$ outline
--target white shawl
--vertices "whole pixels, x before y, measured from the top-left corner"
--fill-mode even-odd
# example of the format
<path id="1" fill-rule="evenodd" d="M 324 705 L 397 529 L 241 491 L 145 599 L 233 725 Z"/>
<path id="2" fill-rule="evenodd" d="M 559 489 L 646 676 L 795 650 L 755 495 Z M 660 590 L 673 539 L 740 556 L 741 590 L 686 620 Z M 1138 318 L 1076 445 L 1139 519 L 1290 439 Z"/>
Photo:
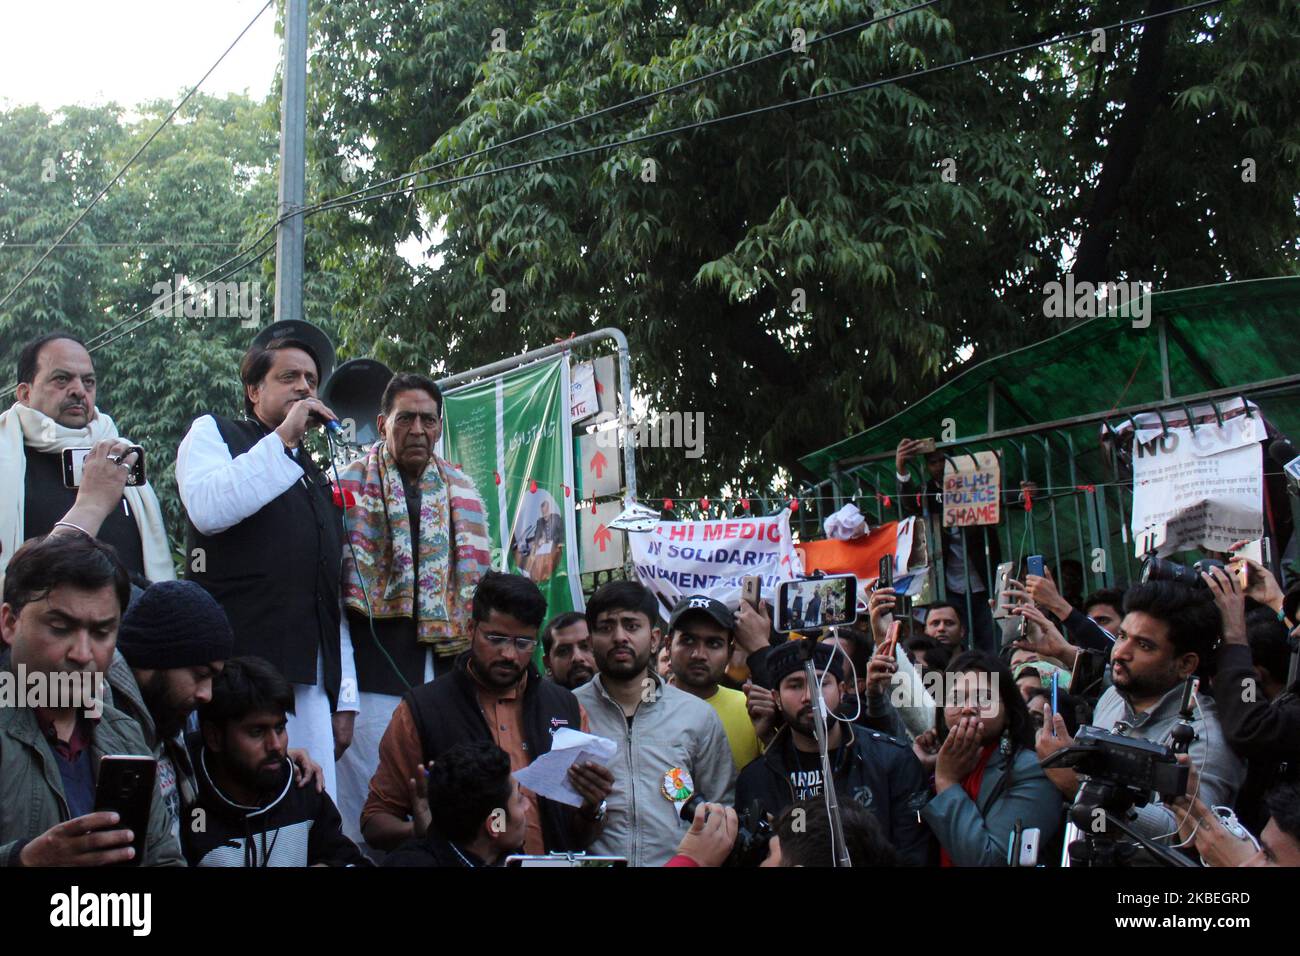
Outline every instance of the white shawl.
<path id="1" fill-rule="evenodd" d="M 93 446 L 97 441 L 121 437 L 111 417 L 97 409 L 86 428 L 77 429 L 65 427 L 33 408 L 16 403 L 0 415 L 0 562 L 0 581 L 9 560 L 24 541 L 25 509 L 25 445 L 43 453 L 61 453 L 65 448 Z M 175 573 L 160 506 L 152 486 L 125 487 L 124 495 L 140 533 L 146 576 L 152 581 L 173 580 Z"/>

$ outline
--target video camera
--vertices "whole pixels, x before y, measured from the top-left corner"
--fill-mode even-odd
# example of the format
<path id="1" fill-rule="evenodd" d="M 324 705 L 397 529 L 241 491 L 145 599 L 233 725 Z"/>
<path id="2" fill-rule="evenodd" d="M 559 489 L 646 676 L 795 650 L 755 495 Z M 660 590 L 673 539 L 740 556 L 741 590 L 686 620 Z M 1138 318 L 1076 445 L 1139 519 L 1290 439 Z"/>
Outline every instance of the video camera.
<path id="1" fill-rule="evenodd" d="M 776 832 L 755 800 L 748 809 L 738 813 L 738 825 L 736 838 L 730 853 L 722 865 L 726 867 L 756 867 L 766 859 L 770 842 Z M 698 807 L 702 806 L 707 802 L 700 795 L 694 795 L 681 807 L 680 818 L 687 822 L 693 821 Z"/>
<path id="2" fill-rule="evenodd" d="M 1094 789 L 1100 788 L 1107 798 L 1104 802 L 1108 809 L 1147 805 L 1155 794 L 1166 803 L 1186 793 L 1190 768 L 1178 763 L 1174 751 L 1163 745 L 1104 731 L 1095 727 L 1085 726 L 1080 728 L 1073 745 L 1056 752 L 1041 762 L 1044 768 L 1069 768 L 1088 778 Z"/>
<path id="3" fill-rule="evenodd" d="M 1226 570 L 1226 564 L 1215 559 L 1202 559 L 1189 566 L 1156 557 L 1150 557 L 1144 561 L 1141 572 L 1140 581 L 1144 583 L 1151 581 L 1174 581 L 1196 587 L 1207 587 L 1200 574 L 1216 567 Z"/>

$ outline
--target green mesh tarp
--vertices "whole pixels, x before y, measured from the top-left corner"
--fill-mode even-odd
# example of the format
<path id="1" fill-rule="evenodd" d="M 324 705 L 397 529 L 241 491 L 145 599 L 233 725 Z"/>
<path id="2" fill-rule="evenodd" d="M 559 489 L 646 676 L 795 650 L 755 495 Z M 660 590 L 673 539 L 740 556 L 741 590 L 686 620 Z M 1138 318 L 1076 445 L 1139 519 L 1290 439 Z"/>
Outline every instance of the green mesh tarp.
<path id="1" fill-rule="evenodd" d="M 797 527 L 802 538 L 820 537 L 823 518 L 848 500 L 856 503 L 872 525 L 900 516 L 892 452 L 901 437 L 944 439 L 943 420 L 952 418 L 956 436 L 942 449 L 950 456 L 992 449 L 1001 457 L 1004 488 L 1015 489 L 1023 479 L 1033 481 L 1039 488 L 1037 503 L 1027 511 L 1011 505 L 1002 524 L 986 533 L 997 535 L 1006 559 L 1044 552 L 1052 562 L 1077 561 L 1085 567 L 1088 587 L 1132 579 L 1138 568 L 1126 526 L 1131 512 L 1131 479 L 1117 475 L 1099 440 L 1106 421 L 1115 428 L 1128 419 L 1124 411 L 1170 409 L 1209 393 L 1221 404 L 1240 395 L 1252 400 L 1276 428 L 1300 440 L 1300 276 L 1222 284 L 1152 295 L 1149 327 L 1134 328 L 1131 318 L 1107 317 L 1088 320 L 1037 344 L 979 363 L 898 414 L 876 426 L 800 459 L 821 481 L 804 486 Z"/>
<path id="2" fill-rule="evenodd" d="M 1170 394 L 1175 398 L 1238 386 L 1248 386 L 1300 373 L 1300 276 L 1215 285 L 1154 294 L 1151 298 L 1151 325 L 1137 330 L 1127 318 L 1092 318 L 1043 342 L 979 363 L 885 422 L 801 459 L 802 464 L 824 479 L 832 475 L 833 465 L 892 450 L 901 437 L 937 436 L 942 419 L 953 418 L 958 441 L 989 433 L 989 383 L 994 382 L 994 431 L 1069 419 L 1125 406 L 1165 404 L 1160 353 L 1160 326 L 1163 320 L 1169 365 Z M 1279 426 L 1288 414 L 1291 425 L 1300 424 L 1292 402 L 1274 408 Z"/>

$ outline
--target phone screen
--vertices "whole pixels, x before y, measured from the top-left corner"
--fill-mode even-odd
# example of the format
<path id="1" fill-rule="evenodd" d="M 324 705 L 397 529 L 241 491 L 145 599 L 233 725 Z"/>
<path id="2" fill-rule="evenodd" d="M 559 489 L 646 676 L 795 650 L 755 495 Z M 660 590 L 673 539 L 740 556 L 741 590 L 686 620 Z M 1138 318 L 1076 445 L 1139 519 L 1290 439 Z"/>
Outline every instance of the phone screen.
<path id="1" fill-rule="evenodd" d="M 85 461 L 92 449 L 88 447 L 74 447 L 63 450 L 63 477 L 65 486 L 69 488 L 79 488 L 82 483 Z M 129 450 L 136 453 L 136 460 L 126 481 L 127 486 L 140 486 L 146 484 L 145 457 L 144 448 L 135 444 Z"/>
<path id="2" fill-rule="evenodd" d="M 856 598 L 856 575 L 848 574 L 783 582 L 778 586 L 776 630 L 784 633 L 850 624 L 857 618 Z"/>
<path id="3" fill-rule="evenodd" d="M 90 448 L 71 448 L 64 451 L 64 469 L 65 485 L 75 488 L 81 486 L 85 459 L 91 450 Z"/>

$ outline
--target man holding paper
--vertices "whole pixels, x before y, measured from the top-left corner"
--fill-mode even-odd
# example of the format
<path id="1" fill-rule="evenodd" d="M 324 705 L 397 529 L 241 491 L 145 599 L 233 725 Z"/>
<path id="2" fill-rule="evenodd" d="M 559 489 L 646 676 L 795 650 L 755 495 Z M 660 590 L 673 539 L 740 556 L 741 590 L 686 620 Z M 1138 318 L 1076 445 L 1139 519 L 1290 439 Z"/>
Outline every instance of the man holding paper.
<path id="1" fill-rule="evenodd" d="M 470 649 L 458 657 L 451 672 L 406 694 L 395 710 L 379 746 L 379 761 L 361 817 L 361 829 L 369 846 L 390 851 L 410 838 L 423 836 L 429 824 L 425 768 L 455 745 L 476 740 L 494 743 L 509 756 L 512 773 L 518 773 L 551 750 L 555 736 L 564 729 L 587 731 L 587 716 L 571 691 L 543 679 L 531 663 L 547 601 L 533 582 L 522 575 L 488 572 L 480 581 L 471 600 Z M 565 773 L 579 800 L 557 801 L 525 789 L 527 825 L 523 846 L 528 854 L 586 849 L 603 825 L 605 799 L 613 788 L 614 774 L 593 760 L 578 760 Z"/>

